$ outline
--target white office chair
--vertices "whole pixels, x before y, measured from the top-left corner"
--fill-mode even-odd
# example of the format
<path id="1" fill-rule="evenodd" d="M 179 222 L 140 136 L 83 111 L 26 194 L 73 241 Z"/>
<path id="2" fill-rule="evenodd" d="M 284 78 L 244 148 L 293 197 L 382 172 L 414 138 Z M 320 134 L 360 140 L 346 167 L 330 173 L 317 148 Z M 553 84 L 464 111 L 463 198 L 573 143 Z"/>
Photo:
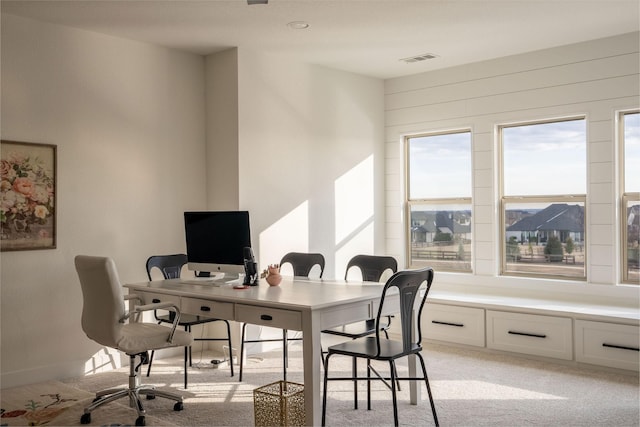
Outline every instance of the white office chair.
<path id="1" fill-rule="evenodd" d="M 175 319 L 171 329 L 154 323 L 128 322 L 130 315 L 126 310 L 125 301 L 136 296 L 123 296 L 121 287 L 114 261 L 110 258 L 79 255 L 75 259 L 75 266 L 80 282 L 83 296 L 82 327 L 87 336 L 99 344 L 122 351 L 129 356 L 130 364 L 129 386 L 125 388 L 115 388 L 97 392 L 94 401 L 85 408 L 80 420 L 81 424 L 91 423 L 91 412 L 99 406 L 129 396 L 130 406 L 136 408 L 138 415 L 135 426 L 145 426 L 145 412 L 139 396 L 146 395 L 149 400 L 158 396 L 176 401 L 174 410 L 179 411 L 183 409 L 183 397 L 176 394 L 158 390 L 151 386 L 145 386 L 140 383 L 139 371 L 142 361 L 136 365 L 136 357 L 145 354 L 149 351 L 172 347 L 186 347 L 191 345 L 193 341 L 192 335 L 186 331 L 176 330 L 180 317 L 179 309 L 171 303 L 162 303 L 136 306 L 134 312 L 137 316 L 140 312 L 161 309 L 176 311 Z"/>

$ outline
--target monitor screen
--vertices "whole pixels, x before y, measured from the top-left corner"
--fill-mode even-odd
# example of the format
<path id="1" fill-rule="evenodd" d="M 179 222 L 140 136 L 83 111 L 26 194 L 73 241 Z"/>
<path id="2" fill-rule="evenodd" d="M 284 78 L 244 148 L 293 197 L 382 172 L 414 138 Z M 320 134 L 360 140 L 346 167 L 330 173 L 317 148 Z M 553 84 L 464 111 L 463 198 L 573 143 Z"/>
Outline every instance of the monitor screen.
<path id="1" fill-rule="evenodd" d="M 202 272 L 237 274 L 244 272 L 244 257 L 243 249 L 251 246 L 251 242 L 249 222 L 249 213 L 245 211 L 204 211 L 200 212 L 184 212 L 187 257 L 188 261 L 188 269 L 195 271 Z"/>

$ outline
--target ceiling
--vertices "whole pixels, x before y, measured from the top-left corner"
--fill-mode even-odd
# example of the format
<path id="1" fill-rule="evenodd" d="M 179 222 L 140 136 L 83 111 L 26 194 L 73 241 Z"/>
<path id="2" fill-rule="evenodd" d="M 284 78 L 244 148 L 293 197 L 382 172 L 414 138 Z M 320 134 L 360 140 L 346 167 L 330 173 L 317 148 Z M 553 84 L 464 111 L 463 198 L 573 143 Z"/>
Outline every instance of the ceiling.
<path id="1" fill-rule="evenodd" d="M 178 49 L 204 55 L 234 47 L 253 50 L 383 79 L 407 75 L 536 50 L 616 35 L 640 30 L 640 0 L 268 0 L 268 4 L 248 5 L 246 0 L 174 0 L 170 1 L 150 0 L 81 0 L 61 1 L 1 0 L 1 12 Z M 429 53 L 437 56 L 433 59 L 408 64 L 400 59 Z M 308 29 L 291 29 L 286 24 L 301 20 L 310 24 Z"/>

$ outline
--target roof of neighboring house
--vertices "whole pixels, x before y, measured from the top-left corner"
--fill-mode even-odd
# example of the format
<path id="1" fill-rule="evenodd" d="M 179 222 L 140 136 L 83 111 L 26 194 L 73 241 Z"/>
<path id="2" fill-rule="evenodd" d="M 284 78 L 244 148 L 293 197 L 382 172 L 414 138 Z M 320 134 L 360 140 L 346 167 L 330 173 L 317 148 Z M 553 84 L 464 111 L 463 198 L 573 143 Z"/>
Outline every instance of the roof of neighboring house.
<path id="1" fill-rule="evenodd" d="M 558 204 L 553 204 L 529 217 L 524 218 L 508 227 L 506 231 L 559 231 L 584 232 L 584 214 L 583 207 L 578 205 Z"/>
<path id="2" fill-rule="evenodd" d="M 467 233 L 471 231 L 470 225 L 463 225 L 454 220 L 450 211 L 442 211 L 432 212 L 416 211 L 411 213 L 412 220 L 422 222 L 421 225 L 412 227 L 411 231 L 417 231 L 435 233 L 438 228 L 442 232 L 453 232 L 454 234 Z"/>

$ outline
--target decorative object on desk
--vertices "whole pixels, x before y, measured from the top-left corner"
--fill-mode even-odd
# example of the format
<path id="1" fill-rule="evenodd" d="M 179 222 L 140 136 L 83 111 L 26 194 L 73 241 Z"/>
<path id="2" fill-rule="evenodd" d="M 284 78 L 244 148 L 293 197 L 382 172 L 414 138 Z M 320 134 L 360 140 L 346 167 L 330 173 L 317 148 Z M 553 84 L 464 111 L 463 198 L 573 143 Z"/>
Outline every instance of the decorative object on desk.
<path id="1" fill-rule="evenodd" d="M 270 286 L 278 286 L 282 279 L 280 272 L 280 268 L 278 264 L 270 264 L 267 269 L 263 271 L 262 275 Z"/>
<path id="2" fill-rule="evenodd" d="M 1 173 L 0 194 L 2 201 L 0 208 L 1 233 L 0 238 L 0 251 L 6 251 L 45 249 L 56 249 L 56 224 L 55 207 L 56 183 L 56 145 L 17 142 L 2 140 L 0 148 Z"/>
<path id="3" fill-rule="evenodd" d="M 304 387 L 302 384 L 285 381 L 279 381 L 260 387 L 254 390 L 254 404 L 255 426 L 305 426 Z"/>

